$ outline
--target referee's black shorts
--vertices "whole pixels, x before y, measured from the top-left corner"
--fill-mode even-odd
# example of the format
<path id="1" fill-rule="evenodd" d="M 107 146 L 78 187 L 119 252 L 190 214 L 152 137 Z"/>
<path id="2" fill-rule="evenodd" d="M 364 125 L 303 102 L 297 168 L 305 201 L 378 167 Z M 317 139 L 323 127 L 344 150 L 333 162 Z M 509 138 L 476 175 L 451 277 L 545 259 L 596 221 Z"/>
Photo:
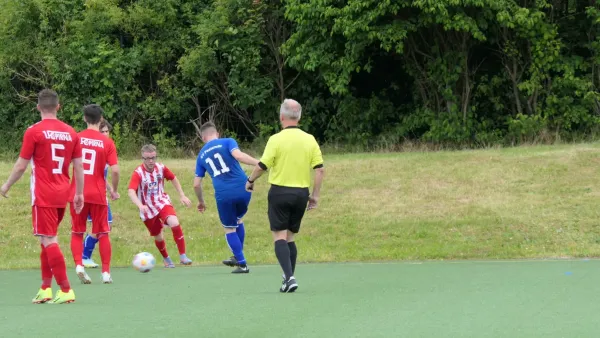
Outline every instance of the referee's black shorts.
<path id="1" fill-rule="evenodd" d="M 294 233 L 298 233 L 300 228 L 301 222 L 306 209 L 309 197 L 309 188 L 303 188 L 287 187 L 275 185 L 271 185 L 268 195 L 268 215 L 271 231 L 281 231 L 288 230 Z"/>

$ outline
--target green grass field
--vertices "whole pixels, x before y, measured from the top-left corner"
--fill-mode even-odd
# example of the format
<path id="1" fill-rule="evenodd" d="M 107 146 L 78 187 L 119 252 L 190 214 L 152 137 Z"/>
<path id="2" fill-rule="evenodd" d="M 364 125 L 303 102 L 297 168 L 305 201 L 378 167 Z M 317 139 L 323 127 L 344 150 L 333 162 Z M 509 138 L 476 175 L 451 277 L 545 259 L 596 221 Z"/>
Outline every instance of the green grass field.
<path id="1" fill-rule="evenodd" d="M 318 337 L 542 337 L 596 337 L 599 326 L 596 315 L 600 309 L 597 299 L 600 261 L 573 261 L 501 262 L 464 262 L 309 264 L 299 265 L 297 271 L 300 287 L 294 295 L 277 293 L 279 272 L 276 266 L 255 266 L 249 275 L 231 275 L 227 267 L 199 267 L 168 269 L 160 267 L 145 275 L 130 269 L 114 269 L 115 284 L 73 285 L 78 301 L 67 305 L 32 305 L 27 302 L 38 288 L 36 271 L 0 271 L 0 330 L 2 337 Z M 90 270 L 96 278 L 99 270 Z"/>
<path id="2" fill-rule="evenodd" d="M 95 283 L 91 285 L 73 284 L 78 299 L 73 305 L 30 305 L 30 301 L 39 286 L 39 245 L 31 233 L 28 174 L 10 191 L 10 198 L 0 200 L 3 216 L 0 221 L 0 332 L 2 337 L 85 336 L 162 337 L 166 336 L 251 337 L 390 337 L 589 337 L 597 335 L 598 289 L 600 261 L 579 259 L 600 256 L 600 231 L 598 227 L 598 171 L 600 144 L 582 144 L 452 152 L 419 152 L 388 154 L 359 154 L 326 156 L 326 175 L 319 209 L 307 213 L 298 241 L 299 263 L 296 275 L 301 286 L 296 294 L 279 295 L 280 272 L 275 260 L 266 214 L 267 178 L 260 179 L 246 218 L 247 232 L 245 251 L 252 273 L 241 276 L 230 275 L 229 268 L 215 265 L 230 255 L 216 213 L 210 182 L 205 182 L 209 210 L 204 215 L 175 203 L 187 238 L 188 255 L 195 260 L 195 266 L 164 269 L 160 265 L 149 274 L 137 273 L 128 265 L 136 252 L 147 251 L 160 256 L 125 193 L 128 177 L 139 161 L 123 161 L 122 199 L 113 204 L 115 219 L 112 236 L 114 267 L 114 285 L 99 285 L 99 270 L 88 270 Z M 194 198 L 192 187 L 194 160 L 167 160 L 163 161 L 178 175 L 189 198 Z M 62 222 L 60 238 L 72 281 L 76 281 L 69 246 L 69 218 Z M 0 163 L 0 169 L 7 177 L 13 163 Z M 177 252 L 170 235 L 167 244 L 173 256 Z M 506 262 L 500 259 L 533 259 Z"/>

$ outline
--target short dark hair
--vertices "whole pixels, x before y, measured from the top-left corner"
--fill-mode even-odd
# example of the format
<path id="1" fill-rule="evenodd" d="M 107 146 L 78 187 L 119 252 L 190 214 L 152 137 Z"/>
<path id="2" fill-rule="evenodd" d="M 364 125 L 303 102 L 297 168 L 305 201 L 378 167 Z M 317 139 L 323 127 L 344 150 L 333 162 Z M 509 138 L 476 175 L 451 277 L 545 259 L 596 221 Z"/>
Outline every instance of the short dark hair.
<path id="1" fill-rule="evenodd" d="M 203 134 L 207 131 L 211 130 L 212 129 L 216 132 L 217 130 L 216 125 L 212 122 L 205 122 L 200 128 L 200 133 Z"/>
<path id="2" fill-rule="evenodd" d="M 59 104 L 59 99 L 58 95 L 54 90 L 48 89 L 44 89 L 38 93 L 38 106 L 39 104 L 41 110 L 51 110 L 56 109 L 56 108 Z"/>
<path id="3" fill-rule="evenodd" d="M 96 125 L 97 124 L 102 120 L 103 113 L 104 113 L 102 108 L 99 105 L 95 104 L 89 104 L 91 105 L 86 105 L 83 110 L 84 114 L 85 121 L 90 124 Z"/>
<path id="4" fill-rule="evenodd" d="M 100 130 L 107 128 L 109 132 L 112 131 L 112 126 L 107 120 L 103 119 L 102 119 L 100 123 Z"/>

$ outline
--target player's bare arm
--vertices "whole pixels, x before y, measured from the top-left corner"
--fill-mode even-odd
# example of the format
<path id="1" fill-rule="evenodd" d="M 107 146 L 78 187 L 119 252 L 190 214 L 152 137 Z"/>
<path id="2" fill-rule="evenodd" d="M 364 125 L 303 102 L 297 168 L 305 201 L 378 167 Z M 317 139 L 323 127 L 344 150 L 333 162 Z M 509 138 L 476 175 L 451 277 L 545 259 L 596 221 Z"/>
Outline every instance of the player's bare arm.
<path id="1" fill-rule="evenodd" d="M 253 191 L 254 186 L 254 182 L 263 175 L 263 173 L 267 170 L 264 170 L 260 165 L 260 161 L 254 168 L 246 183 L 246 190 L 249 192 Z"/>
<path id="2" fill-rule="evenodd" d="M 184 192 L 179 181 L 178 180 L 176 176 L 171 182 L 178 193 L 179 194 L 181 203 L 185 205 L 186 207 L 190 207 L 191 205 L 191 201 L 187 197 Z"/>
<path id="3" fill-rule="evenodd" d="M 259 160 L 254 158 L 238 149 L 234 149 L 231 153 L 234 158 L 241 163 L 252 166 L 254 166 L 258 165 L 259 161 Z"/>
<path id="4" fill-rule="evenodd" d="M 72 161 L 74 170 L 74 174 L 76 189 L 75 195 L 73 201 L 76 213 L 79 214 L 84 206 L 83 189 L 84 191 L 84 171 L 82 162 L 82 158 L 73 158 Z"/>
<path id="5" fill-rule="evenodd" d="M 2 186 L 0 189 L 0 193 L 3 197 L 7 197 L 7 194 L 13 184 L 17 182 L 22 176 L 26 170 L 29 162 L 30 161 L 19 157 L 16 162 L 8 179 Z"/>
<path id="6" fill-rule="evenodd" d="M 310 210 L 316 208 L 318 204 L 318 201 L 320 197 L 320 190 L 321 188 L 324 175 L 324 167 L 320 167 L 315 169 L 315 174 L 312 194 L 309 197 L 308 210 Z"/>
<path id="7" fill-rule="evenodd" d="M 197 210 L 202 213 L 206 210 L 206 207 L 205 202 L 203 196 L 202 182 L 202 178 L 200 177 L 196 177 L 195 176 L 193 185 L 195 194 L 196 194 L 198 201 Z"/>
<path id="8" fill-rule="evenodd" d="M 111 181 L 112 183 L 111 188 L 109 192 L 112 200 L 115 200 L 120 198 L 120 194 L 118 192 L 118 186 L 120 178 L 120 169 L 117 163 L 114 165 L 110 166 L 111 174 Z"/>
<path id="9" fill-rule="evenodd" d="M 148 207 L 141 202 L 138 197 L 136 191 L 132 189 L 128 189 L 128 195 L 130 199 L 138 208 L 142 213 L 148 212 Z"/>

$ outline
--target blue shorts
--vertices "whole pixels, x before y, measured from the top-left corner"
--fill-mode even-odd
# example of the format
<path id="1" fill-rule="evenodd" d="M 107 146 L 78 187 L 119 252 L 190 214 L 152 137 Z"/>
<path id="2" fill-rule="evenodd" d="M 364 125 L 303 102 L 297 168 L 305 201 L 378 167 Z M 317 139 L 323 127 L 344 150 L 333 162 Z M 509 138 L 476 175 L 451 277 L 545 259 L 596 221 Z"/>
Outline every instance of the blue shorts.
<path id="1" fill-rule="evenodd" d="M 217 208 L 220 220 L 223 226 L 227 228 L 237 228 L 238 224 L 238 220 L 242 218 L 247 212 L 251 197 L 251 193 L 245 191 L 234 194 L 223 194 L 223 196 L 216 196 L 216 200 Z"/>
<path id="2" fill-rule="evenodd" d="M 111 211 L 110 204 L 108 204 L 108 223 L 112 223 L 113 219 L 112 213 Z M 89 222 L 91 222 L 91 218 L 89 214 L 87 220 Z"/>

